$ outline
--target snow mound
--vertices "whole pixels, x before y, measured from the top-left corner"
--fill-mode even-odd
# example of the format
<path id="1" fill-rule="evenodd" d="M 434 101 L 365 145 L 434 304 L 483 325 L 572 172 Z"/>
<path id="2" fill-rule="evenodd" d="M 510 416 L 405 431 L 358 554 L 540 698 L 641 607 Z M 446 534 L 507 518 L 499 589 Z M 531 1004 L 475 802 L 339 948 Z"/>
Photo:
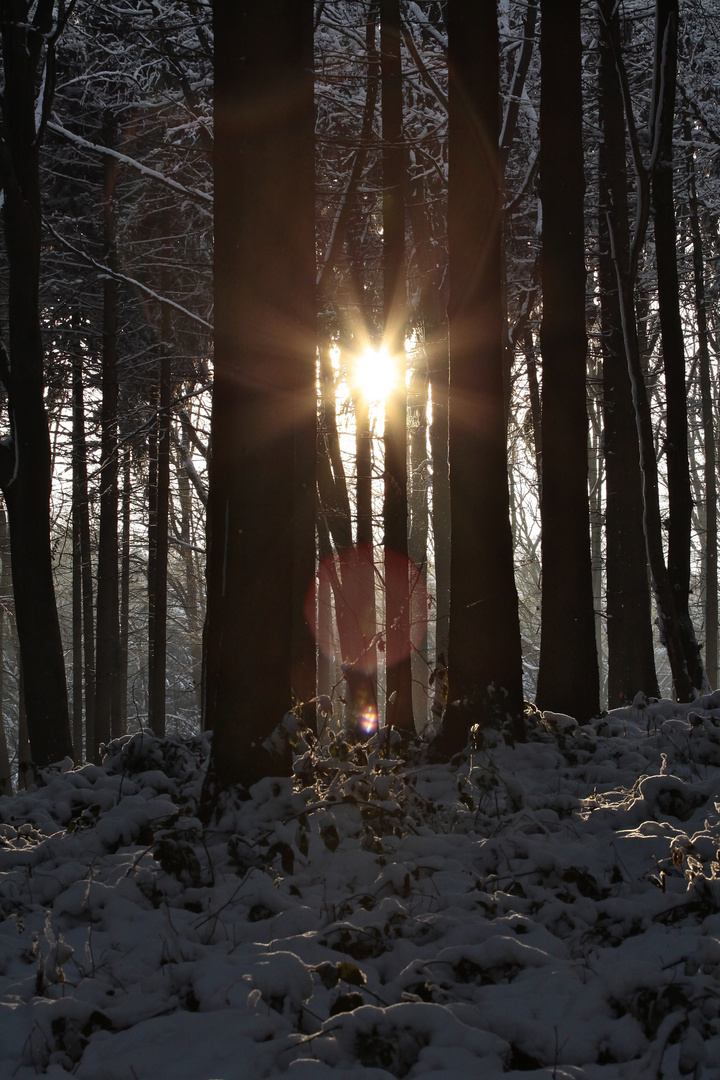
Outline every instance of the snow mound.
<path id="1" fill-rule="evenodd" d="M 34 789 L 0 801 L 0 1077 L 92 1080 L 303 1080 L 341 1075 L 346 1080 L 485 1080 L 551 1077 L 576 1080 L 638 1080 L 658 1076 L 713 1080 L 720 1071 L 720 694 L 686 705 L 640 699 L 585 726 L 561 714 L 536 714 L 526 742 L 515 744 L 501 729 L 479 732 L 460 767 L 434 763 L 423 745 L 388 741 L 383 732 L 363 744 L 338 736 L 297 756 L 293 779 L 266 778 L 243 799 L 226 796 L 208 827 L 198 817 L 209 739 L 158 739 L 147 732 L 110 743 L 102 765 L 43 770 Z"/>

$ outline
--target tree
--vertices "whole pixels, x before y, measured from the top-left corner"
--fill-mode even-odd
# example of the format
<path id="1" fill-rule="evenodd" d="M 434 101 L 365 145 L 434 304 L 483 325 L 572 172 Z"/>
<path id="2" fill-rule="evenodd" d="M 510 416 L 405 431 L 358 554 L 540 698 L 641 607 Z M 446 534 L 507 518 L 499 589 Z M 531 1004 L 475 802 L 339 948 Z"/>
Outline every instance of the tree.
<path id="1" fill-rule="evenodd" d="M 294 527 L 304 499 L 314 496 L 314 479 L 296 472 L 296 447 L 303 470 L 308 468 L 306 445 L 315 446 L 314 162 L 313 157 L 313 8 L 310 0 L 272 0 L 260 6 L 251 0 L 216 0 L 214 5 L 215 57 L 215 353 L 209 507 L 208 598 L 206 632 L 205 717 L 214 732 L 211 771 L 219 783 L 253 784 L 275 765 L 263 743 L 291 706 L 294 603 L 300 584 L 312 587 L 315 566 L 297 561 Z"/>
<path id="2" fill-rule="evenodd" d="M 606 519 L 607 629 L 608 651 L 608 703 L 614 708 L 633 699 L 638 690 L 655 697 L 659 693 L 654 661 L 646 547 L 643 531 L 642 480 L 639 459 L 637 433 L 623 329 L 622 309 L 612 251 L 608 220 L 612 216 L 616 257 L 627 266 L 630 243 L 627 169 L 622 91 L 613 52 L 613 41 L 618 37 L 618 9 L 614 7 L 600 20 L 599 114 L 603 137 L 599 149 L 599 270 L 603 372 L 604 449 L 607 493 Z"/>
<path id="3" fill-rule="evenodd" d="M 383 190 L 382 197 L 383 243 L 383 338 L 389 361 L 396 366 L 396 380 L 385 402 L 384 524 L 386 617 L 385 622 L 387 669 L 388 721 L 400 729 L 414 732 L 410 646 L 410 575 L 402 566 L 408 566 L 407 404 L 405 342 L 407 315 L 405 254 L 405 234 L 406 150 L 403 139 L 403 105 L 400 7 L 399 0 L 380 0 L 382 145 Z M 392 566 L 395 556 L 401 556 L 396 568 Z"/>
<path id="4" fill-rule="evenodd" d="M 674 201 L 673 139 L 677 70 L 678 0 L 656 0 L 654 82 L 649 139 L 651 147 L 650 173 L 657 273 L 657 296 L 659 309 L 666 398 L 666 450 L 668 491 L 667 544 L 667 563 L 689 676 L 698 693 L 707 687 L 704 669 L 689 611 L 692 500 L 689 463 L 685 353 L 679 298 L 679 286 L 677 262 L 677 230 Z"/>
<path id="5" fill-rule="evenodd" d="M 542 612 L 541 646 L 537 696 L 540 707 L 564 712 L 585 721 L 599 711 L 599 679 L 596 644 L 589 532 L 587 447 L 586 362 L 584 227 L 583 202 L 585 184 L 583 163 L 580 0 L 545 0 L 541 4 L 541 36 L 540 191 L 542 206 L 542 245 L 541 264 L 543 311 L 541 328 L 542 372 Z"/>
<path id="6" fill-rule="evenodd" d="M 41 766 L 73 754 L 64 660 L 53 583 L 49 508 L 51 477 L 50 441 L 43 397 L 43 352 L 39 307 L 41 204 L 38 157 L 53 95 L 54 54 L 57 38 L 74 5 L 61 6 L 56 20 L 54 1 L 3 0 L 0 10 L 4 80 L 1 105 L 0 170 L 4 194 L 3 218 L 9 281 L 8 304 L 8 341 L 0 344 L 0 375 L 8 396 L 9 434 L 0 445 L 0 482 L 8 511 L 17 628 L 22 659 L 28 729 L 33 760 Z M 40 101 L 35 98 L 40 85 Z"/>
<path id="7" fill-rule="evenodd" d="M 104 240 L 104 261 L 109 270 L 103 282 L 102 385 L 101 425 L 100 518 L 98 549 L 96 688 L 94 715 L 94 743 L 88 749 L 94 759 L 101 743 L 107 744 L 118 733 L 119 704 L 118 691 L 119 630 L 118 505 L 118 283 L 112 272 L 117 270 L 116 227 L 114 207 L 117 161 L 107 154 L 104 158 L 103 208 Z M 112 150 L 116 139 L 115 119 L 108 108 L 103 116 L 103 143 Z"/>
<path id="8" fill-rule="evenodd" d="M 502 190 L 499 151 L 500 120 L 498 23 L 496 5 L 450 0 L 447 11 L 449 69 L 449 300 L 448 305 L 450 362 L 449 441 L 451 519 L 451 579 L 448 660 L 450 705 L 444 726 L 449 751 L 456 751 L 466 742 L 470 724 L 508 715 L 520 735 L 523 694 L 517 591 L 515 587 L 509 509 L 503 369 L 503 325 L 501 233 Z"/>

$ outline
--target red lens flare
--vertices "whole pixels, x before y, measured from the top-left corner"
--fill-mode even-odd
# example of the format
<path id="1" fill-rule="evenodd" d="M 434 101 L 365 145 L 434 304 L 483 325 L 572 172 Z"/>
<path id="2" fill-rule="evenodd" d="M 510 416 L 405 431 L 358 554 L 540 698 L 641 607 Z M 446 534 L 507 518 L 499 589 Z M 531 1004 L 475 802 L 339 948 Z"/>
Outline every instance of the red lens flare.
<path id="1" fill-rule="evenodd" d="M 428 601 L 424 575 L 408 557 L 386 549 L 383 560 L 374 564 L 372 551 L 368 545 L 356 545 L 323 561 L 318 569 L 317 584 L 319 601 L 316 606 L 315 587 L 310 588 L 305 605 L 305 615 L 321 650 L 327 655 L 336 657 L 356 671 L 373 672 L 376 667 L 376 647 L 385 652 L 386 667 L 393 667 L 422 644 L 427 630 Z M 384 629 L 376 619 L 376 605 L 383 584 L 389 610 L 396 610 L 407 596 L 410 605 L 408 635 L 392 634 L 390 642 L 386 640 Z M 330 598 L 334 601 L 335 616 L 333 620 Z"/>

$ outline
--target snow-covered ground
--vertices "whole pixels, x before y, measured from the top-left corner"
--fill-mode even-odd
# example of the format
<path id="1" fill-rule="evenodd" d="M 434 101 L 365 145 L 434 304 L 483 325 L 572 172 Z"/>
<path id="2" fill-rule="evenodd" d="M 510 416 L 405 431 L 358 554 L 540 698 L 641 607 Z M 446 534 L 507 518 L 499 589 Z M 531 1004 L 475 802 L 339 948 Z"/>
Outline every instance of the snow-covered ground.
<path id="1" fill-rule="evenodd" d="M 203 830 L 196 815 L 208 742 L 159 741 L 146 732 L 112 744 L 103 766 L 42 773 L 37 788 L 0 802 L 0 1078 L 77 1077 L 81 1080 L 228 1080 L 421 1077 L 425 1080 L 675 1078 L 720 1077 L 720 692 L 689 707 L 665 701 L 620 710 L 581 728 L 564 717 L 535 718 L 528 743 L 512 747 L 495 731 L 458 767 L 429 763 L 423 751 L 377 740 L 350 747 L 342 738 L 298 757 L 295 781 L 268 778 Z"/>

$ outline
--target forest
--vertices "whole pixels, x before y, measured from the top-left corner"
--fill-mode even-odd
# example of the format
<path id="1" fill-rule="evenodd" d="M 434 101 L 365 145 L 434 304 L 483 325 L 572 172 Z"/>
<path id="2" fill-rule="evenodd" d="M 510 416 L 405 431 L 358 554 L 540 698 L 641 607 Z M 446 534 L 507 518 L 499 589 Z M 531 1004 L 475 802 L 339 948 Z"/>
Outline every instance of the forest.
<path id="1" fill-rule="evenodd" d="M 720 718 L 717 548 L 720 292 L 720 4 L 703 0 L 0 0 L 0 1076 L 57 1080 L 531 1080 L 710 1080 L 720 1074 Z"/>
<path id="2" fill-rule="evenodd" d="M 434 734 L 441 718 L 446 749 L 461 749 L 471 725 L 498 714 L 517 722 L 526 701 L 585 720 L 642 694 L 689 700 L 717 684 L 718 108 L 714 84 L 719 18 L 711 2 L 552 4 L 502 2 L 472 13 L 439 3 L 339 2 L 271 8 L 256 17 L 231 4 L 198 3 L 54 3 L 3 3 L 2 171 L 4 232 L 2 346 L 0 693 L 2 783 L 22 783 L 30 762 L 97 760 L 99 745 L 140 726 L 184 736 L 206 726 L 239 747 L 248 741 L 236 704 L 270 731 L 294 703 L 311 725 L 383 726 Z"/>

